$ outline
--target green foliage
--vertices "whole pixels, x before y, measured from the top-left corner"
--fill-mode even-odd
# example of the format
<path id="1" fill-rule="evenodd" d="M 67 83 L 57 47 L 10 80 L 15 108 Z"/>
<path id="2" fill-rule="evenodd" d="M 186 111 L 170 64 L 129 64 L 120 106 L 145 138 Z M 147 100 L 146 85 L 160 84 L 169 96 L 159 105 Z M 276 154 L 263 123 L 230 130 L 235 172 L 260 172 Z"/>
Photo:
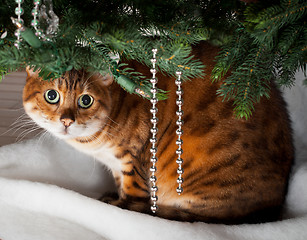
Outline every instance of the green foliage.
<path id="1" fill-rule="evenodd" d="M 212 80 L 224 81 L 217 93 L 226 100 L 233 99 L 236 117 L 250 118 L 255 104 L 264 96 L 269 97 L 270 91 L 269 82 L 274 77 L 280 86 L 291 86 L 294 82 L 294 73 L 299 68 L 306 72 L 307 31 L 306 26 L 306 1 L 300 0 L 245 1 L 235 0 L 221 0 L 217 1 L 201 0 L 175 0 L 169 1 L 159 0 L 155 1 L 137 0 L 98 1 L 86 0 L 82 1 L 64 0 L 53 1 L 54 10 L 61 20 L 57 33 L 50 42 L 46 41 L 38 48 L 31 47 L 27 41 L 23 41 L 19 50 L 13 46 L 15 39 L 14 32 L 17 28 L 11 23 L 10 16 L 14 16 L 15 1 L 4 0 L 0 7 L 0 32 L 8 31 L 7 37 L 0 39 L 0 70 L 4 72 L 30 66 L 40 70 L 40 76 L 46 79 L 57 78 L 67 70 L 84 68 L 92 72 L 111 73 L 122 87 L 131 93 L 136 87 L 150 95 L 149 73 L 141 74 L 130 68 L 124 63 L 128 60 L 135 60 L 151 67 L 152 48 L 158 49 L 156 65 L 159 71 L 174 77 L 176 71 L 181 70 L 185 80 L 203 75 L 204 65 L 191 56 L 191 46 L 202 40 L 207 40 L 222 47 L 212 74 Z M 25 11 L 23 17 L 25 27 L 30 28 L 31 17 L 32 0 L 24 0 L 23 7 Z M 161 99 L 166 98 L 166 93 L 160 90 L 159 95 Z M 114 55 L 119 61 L 115 60 Z"/>
<path id="2" fill-rule="evenodd" d="M 269 81 L 274 78 L 279 86 L 290 86 L 294 84 L 295 76 L 295 72 L 299 69 L 306 71 L 307 30 L 306 25 L 306 17 L 307 5 L 305 1 L 297 1 L 284 1 L 278 2 L 273 5 L 259 3 L 251 4 L 247 7 L 244 13 L 245 19 L 244 23 L 236 21 L 237 25 L 237 29 L 234 33 L 231 41 L 224 45 L 212 74 L 212 80 L 220 80 L 231 70 L 232 74 L 227 77 L 218 93 L 226 99 L 234 99 L 235 109 L 235 113 L 237 117 L 249 118 L 252 113 L 254 103 L 259 102 L 262 96 L 269 97 L 270 90 L 269 85 Z"/>
<path id="3" fill-rule="evenodd" d="M 4 77 L 8 72 L 8 70 L 6 69 L 4 69 L 0 67 L 0 83 L 2 81 Z"/>
<path id="4" fill-rule="evenodd" d="M 50 42 L 44 42 L 40 48 L 33 48 L 24 40 L 18 50 L 12 46 L 15 39 L 11 34 L 7 39 L 7 43 L 0 45 L 0 65 L 12 69 L 17 69 L 21 67 L 30 66 L 40 70 L 40 76 L 45 79 L 57 78 L 67 70 L 84 68 L 90 71 L 104 73 L 108 72 L 114 75 L 116 80 L 120 78 L 119 84 L 126 89 L 129 84 L 134 83 L 136 87 L 144 89 L 150 95 L 148 80 L 145 76 L 130 69 L 124 64 L 118 64 L 109 55 L 118 56 L 121 62 L 128 60 L 135 60 L 151 67 L 152 48 L 158 48 L 158 60 L 156 64 L 158 69 L 166 74 L 175 75 L 175 71 L 182 68 L 184 80 L 203 75 L 203 66 L 199 61 L 191 59 L 191 45 L 208 37 L 208 31 L 200 27 L 201 19 L 193 18 L 183 22 L 165 21 L 164 17 L 161 21 L 145 18 L 137 11 L 150 11 L 138 8 L 144 5 L 140 2 L 122 1 L 129 5 L 109 6 L 112 14 L 106 9 L 99 14 L 89 16 L 85 9 L 90 8 L 96 11 L 98 5 L 101 9 L 107 7 L 98 3 L 95 8 L 92 1 L 87 1 L 81 5 L 74 1 L 67 1 L 69 6 L 63 10 L 57 1 L 54 6 L 61 19 L 61 23 L 57 32 Z M 166 5 L 158 1 L 155 7 L 159 8 Z M 160 90 L 160 98 L 165 98 Z M 113 15 L 112 21 L 107 15 Z M 24 5 L 29 4 L 27 0 Z M 11 23 L 10 27 L 15 28 Z"/>

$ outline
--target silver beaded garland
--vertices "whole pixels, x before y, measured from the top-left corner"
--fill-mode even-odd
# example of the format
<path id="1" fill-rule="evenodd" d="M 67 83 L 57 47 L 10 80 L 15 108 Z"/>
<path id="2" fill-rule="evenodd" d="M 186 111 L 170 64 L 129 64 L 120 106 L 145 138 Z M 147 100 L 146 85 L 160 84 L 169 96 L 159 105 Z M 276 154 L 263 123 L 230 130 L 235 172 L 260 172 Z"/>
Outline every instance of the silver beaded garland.
<path id="1" fill-rule="evenodd" d="M 158 198 L 156 193 L 158 189 L 156 183 L 157 179 L 155 175 L 157 170 L 156 165 L 157 160 L 158 160 L 156 156 L 157 152 L 156 144 L 158 139 L 156 137 L 158 130 L 157 126 L 158 120 L 156 116 L 158 110 L 156 107 L 158 100 L 156 96 L 157 92 L 156 83 L 157 85 L 158 80 L 156 77 L 157 72 L 155 67 L 156 61 L 156 57 L 157 49 L 153 49 L 153 59 L 151 59 L 153 66 L 151 70 L 152 76 L 151 82 L 152 86 L 151 90 L 152 96 L 150 100 L 152 104 L 152 108 L 149 110 L 152 114 L 151 122 L 153 127 L 150 129 L 152 136 L 150 139 L 151 146 L 150 151 L 152 155 L 150 160 L 152 164 L 150 168 L 151 175 L 150 180 L 152 184 L 151 187 L 151 200 L 152 202 L 151 209 L 154 214 L 158 210 L 157 202 Z M 178 106 L 178 110 L 176 112 L 178 119 L 176 122 L 178 128 L 176 131 L 177 137 L 176 143 L 178 146 L 176 153 L 178 157 L 176 161 L 178 165 L 177 171 L 178 177 L 177 179 L 178 187 L 175 189 L 179 196 L 183 191 L 182 185 L 184 181 L 182 175 L 184 171 L 182 167 L 183 161 L 182 157 L 183 151 L 182 149 L 183 141 L 181 138 L 183 134 L 182 125 L 183 127 L 183 119 L 182 121 L 183 113 L 182 107 L 183 103 L 183 97 L 182 99 L 183 91 L 181 88 L 182 82 L 181 78 L 182 72 L 178 71 L 176 72 L 177 78 L 174 83 L 177 85 L 177 89 L 176 93 L 178 97 L 176 100 L 176 105 Z"/>
<path id="2" fill-rule="evenodd" d="M 39 10 L 39 6 L 41 2 L 41 0 L 34 0 L 33 3 L 34 3 L 34 7 L 32 11 L 33 19 L 31 22 L 31 24 L 35 30 L 35 34 L 41 39 L 45 41 L 51 41 L 50 36 L 51 36 L 56 33 L 57 30 L 59 25 L 59 19 L 57 15 L 53 12 L 53 9 L 52 0 L 44 0 L 45 5 L 44 3 Z M 14 33 L 17 39 L 13 45 L 19 49 L 21 41 L 22 41 L 21 34 L 22 29 L 24 29 L 23 24 L 24 22 L 21 16 L 24 12 L 23 7 L 22 9 L 21 4 L 25 1 L 23 0 L 15 0 L 16 4 L 17 2 L 17 6 L 15 9 L 15 14 L 17 15 L 17 19 L 16 19 L 12 17 L 11 18 L 13 22 L 17 27 L 17 29 Z M 46 33 L 48 34 L 44 34 L 43 30 L 39 29 L 39 20 L 38 18 L 39 16 L 43 18 L 46 22 L 48 27 L 47 28 Z"/>
<path id="3" fill-rule="evenodd" d="M 33 19 L 31 23 L 35 30 L 35 35 L 44 40 L 50 41 L 50 39 L 46 37 L 46 36 L 41 29 L 38 28 L 39 22 L 38 18 L 39 10 L 39 6 L 41 2 L 41 0 L 34 0 L 34 7 L 32 11 Z"/>
<path id="4" fill-rule="evenodd" d="M 23 7 L 22 9 L 21 5 L 23 2 L 23 0 L 15 0 L 16 4 L 17 2 L 17 7 L 15 9 L 15 14 L 17 15 L 17 19 L 12 18 L 13 23 L 16 22 L 16 25 L 18 25 L 18 29 L 14 33 L 17 39 L 14 44 L 15 47 L 19 49 L 21 41 L 22 41 L 21 35 L 21 31 L 20 29 L 22 26 L 24 21 L 23 20 L 21 17 L 21 16 L 24 12 Z"/>
<path id="5" fill-rule="evenodd" d="M 181 88 L 182 82 L 181 78 L 182 72 L 178 71 L 176 72 L 177 78 L 175 81 L 176 86 L 177 84 L 177 89 L 176 93 L 178 96 L 176 103 L 178 107 L 178 111 L 176 113 L 177 117 L 178 115 L 178 119 L 176 122 L 178 128 L 176 131 L 178 138 L 176 141 L 177 146 L 178 144 L 178 150 L 177 148 L 176 153 L 178 156 L 176 162 L 178 166 L 177 172 L 178 176 L 177 180 L 178 186 L 176 190 L 179 196 L 183 191 L 182 185 L 183 181 L 182 175 L 184 171 L 182 167 L 183 161 L 181 157 L 183 153 L 182 147 L 183 141 L 181 138 L 183 131 L 182 129 L 183 123 L 182 117 L 183 115 L 182 107 L 183 103 L 182 94 L 183 96 L 183 91 Z"/>
<path id="6" fill-rule="evenodd" d="M 151 132 L 153 137 L 149 140 L 152 144 L 150 151 L 152 155 L 150 160 L 151 160 L 152 165 L 150 168 L 151 175 L 150 178 L 151 184 L 152 182 L 151 189 L 151 202 L 152 200 L 151 210 L 154 214 L 156 212 L 158 208 L 157 203 L 158 198 L 156 194 L 158 188 L 156 185 L 157 178 L 156 178 L 155 174 L 157 170 L 156 165 L 157 160 L 158 160 L 156 156 L 157 150 L 156 145 L 157 141 L 156 137 L 158 130 L 157 126 L 158 120 L 156 116 L 158 110 L 156 107 L 158 100 L 156 96 L 157 92 L 156 83 L 157 85 L 158 80 L 156 77 L 157 72 L 155 68 L 156 61 L 156 57 L 157 49 L 152 49 L 153 54 L 153 58 L 151 59 L 152 65 L 152 69 L 150 70 L 152 74 L 152 78 L 150 81 L 152 85 L 151 91 L 152 95 L 151 99 L 150 100 L 152 104 L 152 109 L 151 107 L 150 111 L 152 114 L 151 122 L 152 124 Z"/>

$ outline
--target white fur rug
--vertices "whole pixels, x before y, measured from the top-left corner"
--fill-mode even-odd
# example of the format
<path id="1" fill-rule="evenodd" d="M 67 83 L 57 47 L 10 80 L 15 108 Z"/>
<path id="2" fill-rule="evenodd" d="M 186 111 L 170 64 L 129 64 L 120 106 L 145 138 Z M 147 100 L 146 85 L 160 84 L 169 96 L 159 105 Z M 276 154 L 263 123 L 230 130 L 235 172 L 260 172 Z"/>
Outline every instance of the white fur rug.
<path id="1" fill-rule="evenodd" d="M 131 240 L 144 239 L 171 239 L 236 240 L 240 239 L 251 240 L 277 239 L 282 240 L 307 240 L 307 110 L 307 88 L 300 86 L 300 79 L 296 87 L 286 90 L 285 96 L 289 105 L 295 133 L 295 143 L 297 148 L 296 163 L 292 175 L 284 213 L 284 221 L 261 224 L 231 226 L 201 223 L 183 223 L 165 220 L 150 216 L 120 209 L 95 200 L 104 192 L 113 188 L 113 183 L 108 172 L 93 159 L 75 151 L 63 142 L 52 137 L 39 138 L 6 146 L 0 147 L 0 240 L 74 240 L 127 239 Z M 304 78 L 300 74 L 298 78 Z"/>

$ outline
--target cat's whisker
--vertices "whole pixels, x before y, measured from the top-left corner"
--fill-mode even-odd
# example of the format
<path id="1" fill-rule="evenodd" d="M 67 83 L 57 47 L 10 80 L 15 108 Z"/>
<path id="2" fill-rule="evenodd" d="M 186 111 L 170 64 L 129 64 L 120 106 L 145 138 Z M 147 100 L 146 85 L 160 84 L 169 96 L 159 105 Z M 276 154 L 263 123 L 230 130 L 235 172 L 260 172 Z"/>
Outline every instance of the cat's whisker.
<path id="1" fill-rule="evenodd" d="M 43 145 L 42 144 L 45 140 L 48 135 L 50 135 L 50 134 L 47 130 L 43 130 L 43 131 L 39 133 L 34 137 L 38 137 L 36 136 L 40 135 L 38 139 L 38 144 L 36 146 L 38 147 L 39 145 Z"/>
<path id="2" fill-rule="evenodd" d="M 8 133 L 13 135 L 14 134 L 22 128 L 25 127 L 33 125 L 35 125 L 35 124 L 33 121 L 30 125 L 30 123 L 16 123 L 18 122 L 15 123 L 10 125 L 8 130 L 7 130 L 4 132 L 0 134 L 0 136 L 4 136 L 5 134 L 9 134 Z"/>
<path id="3" fill-rule="evenodd" d="M 107 117 L 108 119 L 114 123 L 119 126 L 119 123 L 118 123 L 108 116 Z"/>
<path id="4" fill-rule="evenodd" d="M 14 121 L 10 126 L 10 127 L 21 121 L 23 121 L 28 118 L 29 119 L 30 119 L 25 113 L 19 116 L 19 117 L 14 120 Z"/>
<path id="5" fill-rule="evenodd" d="M 10 127 L 14 127 L 19 126 L 24 124 L 33 123 L 35 123 L 31 120 L 27 119 L 23 119 L 21 120 L 20 120 L 17 122 L 12 123 L 10 126 Z"/>
<path id="6" fill-rule="evenodd" d="M 24 123 L 33 122 L 34 124 L 34 121 L 32 119 L 28 118 L 24 118 L 26 117 L 22 118 L 21 118 L 14 121 L 10 126 L 14 126 L 15 125 Z"/>
<path id="7" fill-rule="evenodd" d="M 21 129 L 26 127 L 27 128 L 28 128 L 32 126 L 32 127 L 36 125 L 34 122 L 26 122 L 28 123 L 24 123 L 19 125 L 14 126 L 12 129 L 9 129 L 13 131 L 12 134 L 18 133 L 17 132 Z"/>
<path id="8" fill-rule="evenodd" d="M 19 134 L 16 139 L 17 141 L 18 142 L 19 142 L 24 139 L 27 135 L 35 131 L 40 129 L 40 127 L 34 126 L 32 128 L 28 129 L 26 129 Z"/>
<path id="9" fill-rule="evenodd" d="M 91 76 L 89 76 L 85 81 L 83 84 L 84 87 L 87 88 L 88 82 Z M 84 72 L 83 74 L 83 79 L 84 77 Z"/>
<path id="10" fill-rule="evenodd" d="M 92 82 L 88 83 L 88 82 L 91 77 L 92 76 L 89 76 L 84 83 L 83 86 L 86 86 L 84 87 L 90 86 L 97 82 L 100 82 L 102 80 L 98 78 L 99 79 L 92 80 Z"/>
<path id="11" fill-rule="evenodd" d="M 112 136 L 113 138 L 116 137 L 112 134 L 108 132 L 106 132 L 106 133 L 109 138 L 110 141 Z"/>
<path id="12" fill-rule="evenodd" d="M 98 161 L 96 157 L 92 157 L 92 159 L 93 165 L 92 163 L 93 166 L 91 170 L 90 174 L 88 174 L 88 180 L 91 179 L 94 174 L 97 164 L 97 160 Z"/>
<path id="13" fill-rule="evenodd" d="M 105 125 L 111 128 L 113 128 L 111 129 L 116 131 L 119 132 L 121 131 L 119 130 L 115 127 L 110 124 L 105 123 Z"/>
<path id="14" fill-rule="evenodd" d="M 27 136 L 28 133 L 30 133 L 36 130 L 41 129 L 37 126 L 35 125 L 30 128 L 27 128 L 22 131 L 19 135 L 18 137 L 24 135 L 25 132 Z"/>
<path id="15" fill-rule="evenodd" d="M 100 139 L 96 136 L 88 136 L 90 137 L 85 137 L 86 142 L 88 143 L 93 141 L 97 141 L 99 144 L 103 144 L 104 143 L 100 140 L 102 139 Z M 108 135 L 109 139 L 110 139 L 110 138 Z"/>
<path id="16" fill-rule="evenodd" d="M 41 128 L 39 129 L 41 130 L 43 131 L 41 131 L 36 134 L 35 134 L 34 138 L 38 137 L 39 135 L 39 138 L 43 137 L 41 136 L 47 133 L 49 134 L 48 131 Z"/>
<path id="17" fill-rule="evenodd" d="M 12 134 L 14 134 L 20 130 L 20 129 L 24 128 L 28 128 L 34 126 L 32 125 L 36 125 L 32 123 L 22 123 L 24 124 L 20 124 L 13 126 L 10 130 L 9 128 L 8 132 L 12 132 Z"/>
<path id="18" fill-rule="evenodd" d="M 22 106 L 21 108 L 13 109 L 5 109 L 10 112 L 14 112 L 23 111 L 24 109 Z"/>

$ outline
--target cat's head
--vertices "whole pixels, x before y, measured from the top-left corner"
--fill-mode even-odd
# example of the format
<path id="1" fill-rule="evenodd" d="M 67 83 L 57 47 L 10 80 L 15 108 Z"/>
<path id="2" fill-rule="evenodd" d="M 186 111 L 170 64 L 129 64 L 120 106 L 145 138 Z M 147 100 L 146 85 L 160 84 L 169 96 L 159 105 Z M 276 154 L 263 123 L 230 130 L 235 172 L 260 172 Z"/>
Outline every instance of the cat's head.
<path id="1" fill-rule="evenodd" d="M 108 75 L 103 76 L 99 74 L 89 74 L 84 71 L 79 71 L 73 70 L 66 73 L 60 78 L 50 81 L 43 80 L 38 76 L 38 72 L 33 72 L 31 69 L 27 68 L 28 75 L 23 92 L 23 104 L 26 112 L 38 125 L 60 138 L 65 139 L 71 139 L 83 137 L 89 137 L 104 127 L 104 123 L 108 120 L 108 116 L 111 109 L 111 96 L 109 91 L 109 87 L 113 80 L 112 76 Z"/>

